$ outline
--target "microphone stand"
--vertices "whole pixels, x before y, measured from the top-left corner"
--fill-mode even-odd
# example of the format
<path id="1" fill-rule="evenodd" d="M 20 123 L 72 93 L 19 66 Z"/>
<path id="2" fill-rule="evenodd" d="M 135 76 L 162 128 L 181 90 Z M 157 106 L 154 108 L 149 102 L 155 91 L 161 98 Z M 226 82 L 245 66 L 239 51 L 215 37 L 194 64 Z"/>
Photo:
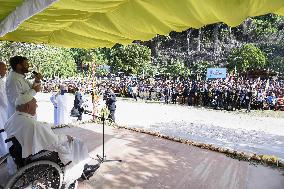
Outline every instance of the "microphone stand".
<path id="1" fill-rule="evenodd" d="M 97 117 L 100 118 L 102 120 L 103 130 L 103 147 L 102 156 L 98 155 L 97 155 L 99 163 L 100 164 L 104 163 L 105 162 L 110 162 L 114 161 L 121 162 L 123 161 L 119 159 L 120 160 L 110 160 L 106 158 L 105 151 L 105 136 L 104 138 L 105 134 L 105 121 L 106 119 L 104 114 L 103 112 L 102 117 Z"/>

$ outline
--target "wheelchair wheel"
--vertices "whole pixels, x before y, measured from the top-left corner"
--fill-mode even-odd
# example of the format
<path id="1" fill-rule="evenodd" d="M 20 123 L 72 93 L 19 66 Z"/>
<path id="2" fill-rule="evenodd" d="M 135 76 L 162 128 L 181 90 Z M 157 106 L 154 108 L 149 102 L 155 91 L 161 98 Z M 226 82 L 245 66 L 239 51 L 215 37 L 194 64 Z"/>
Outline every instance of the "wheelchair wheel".
<path id="1" fill-rule="evenodd" d="M 41 160 L 43 161 L 37 161 L 27 165 L 23 167 L 10 179 L 5 187 L 5 189 L 19 189 L 26 188 L 43 189 L 49 188 L 60 189 L 62 185 L 63 179 L 63 172 L 59 165 L 53 162 L 45 160 Z"/>

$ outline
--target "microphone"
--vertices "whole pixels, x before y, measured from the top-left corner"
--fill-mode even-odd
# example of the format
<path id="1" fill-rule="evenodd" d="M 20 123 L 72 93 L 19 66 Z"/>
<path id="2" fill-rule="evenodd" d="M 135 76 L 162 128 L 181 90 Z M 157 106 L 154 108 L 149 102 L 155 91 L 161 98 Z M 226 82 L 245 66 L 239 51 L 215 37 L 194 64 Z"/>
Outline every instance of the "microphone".
<path id="1" fill-rule="evenodd" d="M 36 77 L 39 73 L 35 71 L 34 71 L 32 71 L 32 75 L 33 73 Z M 45 82 L 47 81 L 43 78 L 40 79 L 44 82 Z"/>

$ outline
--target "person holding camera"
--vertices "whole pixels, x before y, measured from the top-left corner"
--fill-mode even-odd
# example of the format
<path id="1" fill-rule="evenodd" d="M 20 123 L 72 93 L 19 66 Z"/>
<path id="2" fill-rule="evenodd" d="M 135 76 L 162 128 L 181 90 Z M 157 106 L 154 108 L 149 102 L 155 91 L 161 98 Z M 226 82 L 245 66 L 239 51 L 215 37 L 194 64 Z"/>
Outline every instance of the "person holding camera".
<path id="1" fill-rule="evenodd" d="M 104 96 L 104 100 L 106 100 L 106 104 L 110 113 L 108 118 L 112 120 L 114 123 L 115 121 L 115 117 L 116 103 L 115 105 L 116 101 L 116 96 L 112 90 L 112 89 L 109 88 L 105 93 Z"/>

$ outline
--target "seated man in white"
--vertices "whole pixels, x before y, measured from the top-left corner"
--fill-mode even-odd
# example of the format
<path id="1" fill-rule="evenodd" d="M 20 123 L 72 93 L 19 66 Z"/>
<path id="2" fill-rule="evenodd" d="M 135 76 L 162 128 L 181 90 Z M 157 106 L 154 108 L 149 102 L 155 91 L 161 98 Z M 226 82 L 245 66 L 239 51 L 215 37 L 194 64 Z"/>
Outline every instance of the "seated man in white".
<path id="1" fill-rule="evenodd" d="M 72 183 L 82 175 L 84 168 L 85 164 L 91 160 L 88 154 L 88 151 L 84 143 L 79 140 L 68 135 L 56 135 L 51 128 L 51 125 L 37 121 L 33 118 L 36 114 L 37 104 L 36 99 L 31 96 L 27 94 L 23 94 L 18 97 L 16 101 L 16 112 L 10 118 L 5 125 L 5 129 L 8 138 L 14 136 L 18 140 L 22 147 L 22 158 L 26 158 L 32 154 L 36 154 L 42 150 L 46 150 L 58 152 L 59 157 L 62 163 L 66 164 L 71 161 L 73 162 L 67 166 L 66 169 L 65 177 L 68 184 Z"/>

